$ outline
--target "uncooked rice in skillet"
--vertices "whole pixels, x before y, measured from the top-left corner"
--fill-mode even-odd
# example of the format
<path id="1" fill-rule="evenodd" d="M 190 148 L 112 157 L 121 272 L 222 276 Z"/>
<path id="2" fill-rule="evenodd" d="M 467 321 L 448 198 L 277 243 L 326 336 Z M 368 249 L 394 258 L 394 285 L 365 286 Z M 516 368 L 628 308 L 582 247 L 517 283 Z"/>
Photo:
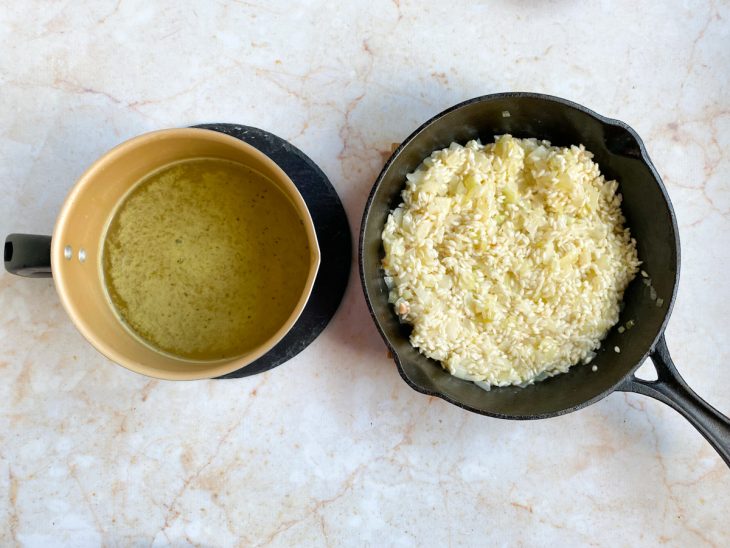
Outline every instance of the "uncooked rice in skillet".
<path id="1" fill-rule="evenodd" d="M 528 384 L 568 370 L 573 364 L 589 362 L 610 328 L 618 321 L 623 292 L 638 270 L 636 245 L 624 223 L 616 181 L 606 181 L 584 146 L 552 147 L 549 142 L 502 135 L 486 146 L 475 140 L 434 152 L 407 179 L 402 202 L 389 216 L 383 231 L 385 281 L 390 290 L 389 298 L 400 318 L 413 326 L 410 341 L 423 354 L 438 361 L 454 376 L 475 382 L 483 387 Z"/>

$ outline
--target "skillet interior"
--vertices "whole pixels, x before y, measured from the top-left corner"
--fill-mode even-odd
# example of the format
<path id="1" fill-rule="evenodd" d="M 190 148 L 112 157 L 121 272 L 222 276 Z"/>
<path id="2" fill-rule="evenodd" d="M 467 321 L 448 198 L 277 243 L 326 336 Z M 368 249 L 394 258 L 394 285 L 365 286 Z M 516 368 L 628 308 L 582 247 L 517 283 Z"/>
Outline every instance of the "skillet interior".
<path id="1" fill-rule="evenodd" d="M 415 131 L 393 154 L 375 183 L 365 210 L 360 235 L 360 267 L 363 286 L 371 313 L 381 334 L 393 352 L 402 377 L 417 391 L 441 397 L 457 405 L 482 414 L 513 419 L 541 418 L 567 413 L 594 402 L 608 394 L 642 363 L 662 332 L 670 313 L 678 280 L 679 244 L 675 218 L 667 194 L 636 132 L 621 122 L 604 118 L 581 106 L 559 98 L 527 93 L 507 93 L 476 98 L 456 106 L 438 115 Z M 624 199 L 622 209 L 637 245 L 639 256 L 663 305 L 659 308 L 639 275 L 629 286 L 624 297 L 625 306 L 618 324 L 608 335 L 590 366 L 576 366 L 566 373 L 525 388 L 512 387 L 494 388 L 487 392 L 470 383 L 451 376 L 438 363 L 419 354 L 408 342 L 409 327 L 400 324 L 388 301 L 380 263 L 383 256 L 381 232 L 389 212 L 398 205 L 406 174 L 414 170 L 432 151 L 446 147 L 453 141 L 461 143 L 477 138 L 487 143 L 504 132 L 519 137 L 535 137 L 549 140 L 553 145 L 564 146 L 581 143 L 591 151 L 607 179 L 616 179 Z M 616 328 L 631 318 L 636 326 L 620 335 Z M 592 365 L 598 365 L 598 372 L 591 371 Z M 622 352 L 615 353 L 613 347 L 618 346 Z"/>

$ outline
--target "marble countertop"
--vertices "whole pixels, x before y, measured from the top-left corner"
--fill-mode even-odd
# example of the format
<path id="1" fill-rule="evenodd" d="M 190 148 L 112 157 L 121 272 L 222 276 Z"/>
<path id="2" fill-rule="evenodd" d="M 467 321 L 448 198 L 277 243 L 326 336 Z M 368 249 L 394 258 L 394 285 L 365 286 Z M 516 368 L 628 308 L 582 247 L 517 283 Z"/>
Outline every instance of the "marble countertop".
<path id="1" fill-rule="evenodd" d="M 354 264 L 350 285 L 337 315 L 316 342 L 290 362 L 266 374 L 246 379 L 179 383 L 150 380 L 112 364 L 85 342 L 65 315 L 50 280 L 31 280 L 0 273 L 0 544 L 34 546 L 248 545 L 381 546 L 539 545 L 730 546 L 730 472 L 702 437 L 675 412 L 650 398 L 616 393 L 580 412 L 544 421 L 512 422 L 480 417 L 412 391 L 400 378 L 368 315 Z M 218 121 L 255 125 L 288 139 L 318 162 L 340 193 L 355 235 L 367 195 L 391 147 L 433 114 L 470 97 L 507 90 L 538 91 L 566 97 L 630 124 L 638 131 L 667 186 L 677 213 L 683 249 L 682 280 L 666 339 L 679 368 L 691 387 L 725 414 L 730 413 L 730 285 L 730 5 L 723 1 L 604 2 L 496 0 L 492 2 L 387 1 L 327 2 L 240 1 L 186 2 L 129 0 L 63 3 L 11 0 L 0 11 L 0 236 L 12 232 L 50 233 L 63 198 L 87 165 L 116 143 L 149 130 Z"/>

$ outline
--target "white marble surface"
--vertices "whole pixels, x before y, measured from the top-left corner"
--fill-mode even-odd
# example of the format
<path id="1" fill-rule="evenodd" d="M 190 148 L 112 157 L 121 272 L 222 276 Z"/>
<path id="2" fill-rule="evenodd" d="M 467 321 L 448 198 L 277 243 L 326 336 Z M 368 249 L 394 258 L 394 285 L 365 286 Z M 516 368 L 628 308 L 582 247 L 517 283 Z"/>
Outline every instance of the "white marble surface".
<path id="1" fill-rule="evenodd" d="M 641 396 L 615 394 L 581 412 L 541 422 L 509 422 L 477 416 L 412 391 L 400 378 L 367 314 L 354 266 L 346 298 L 330 326 L 305 352 L 271 373 L 240 380 L 175 383 L 150 380 L 111 364 L 82 340 L 63 311 L 50 281 L 0 276 L 0 544 L 33 546 L 240 545 L 396 545 L 400 546 L 519 545 L 730 546 L 730 472 L 703 439 L 671 409 Z M 148 130 L 215 121 L 239 122 L 264 128 L 291 140 L 322 166 L 343 198 L 355 233 L 368 192 L 389 148 L 431 115 L 472 96 L 507 90 L 532 90 L 563 96 L 630 123 L 641 134 L 675 204 L 683 246 L 682 281 L 667 337 L 674 358 L 690 385 L 725 414 L 730 413 L 729 285 L 730 237 L 730 5 L 727 1 L 588 2 L 568 0 L 310 2 L 176 1 L 53 2 L 6 0 L 0 10 L 0 234 L 16 231 L 49 233 L 65 194 L 85 167 L 112 145 Z"/>

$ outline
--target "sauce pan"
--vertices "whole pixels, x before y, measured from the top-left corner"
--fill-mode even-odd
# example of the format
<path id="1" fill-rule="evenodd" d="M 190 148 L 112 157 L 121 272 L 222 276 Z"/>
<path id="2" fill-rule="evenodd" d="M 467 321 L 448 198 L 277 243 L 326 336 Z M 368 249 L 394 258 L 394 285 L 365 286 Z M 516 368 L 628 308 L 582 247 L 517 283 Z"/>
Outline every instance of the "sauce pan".
<path id="1" fill-rule="evenodd" d="M 687 418 L 730 466 L 730 421 L 688 387 L 673 364 L 663 335 L 674 303 L 679 278 L 680 248 L 676 218 L 667 192 L 638 135 L 625 123 L 604 117 L 580 105 L 560 98 L 537 94 L 516 92 L 482 96 L 457 105 L 437 115 L 417 129 L 393 153 L 374 184 L 364 212 L 360 233 L 359 262 L 362 284 L 371 316 L 394 357 L 399 373 L 412 388 L 427 395 L 437 396 L 468 411 L 503 419 L 543 419 L 575 411 L 594 403 L 615 391 L 634 392 L 650 396 L 674 408 Z M 409 344 L 409 326 L 400 323 L 390 304 L 381 266 L 383 251 L 381 233 L 388 215 L 400 202 L 406 174 L 412 172 L 433 151 L 447 147 L 452 142 L 465 143 L 473 138 L 490 143 L 495 136 L 507 133 L 520 138 L 533 137 L 550 141 L 555 146 L 584 145 L 594 156 L 607 180 L 616 179 L 623 198 L 622 208 L 632 235 L 636 239 L 641 268 L 649 274 L 649 281 L 638 274 L 627 289 L 619 322 L 608 334 L 591 365 L 576 365 L 567 372 L 526 387 L 494 387 L 489 391 L 450 375 L 439 363 L 421 354 Z M 651 358 L 659 377 L 653 381 L 641 380 L 633 374 L 647 357 Z M 618 327 L 628 323 L 633 326 L 619 334 Z"/>
<path id="2" fill-rule="evenodd" d="M 205 129 L 189 128 L 173 128 L 144 134 L 126 141 L 105 154 L 87 169 L 70 191 L 59 214 L 52 237 L 39 235 L 11 234 L 5 239 L 4 262 L 8 272 L 27 277 L 52 277 L 62 304 L 81 334 L 99 351 L 113 361 L 133 371 L 155 378 L 171 380 L 191 380 L 217 377 L 234 372 L 250 364 L 274 347 L 294 325 L 304 308 L 312 290 L 320 261 L 320 254 L 313 222 L 306 204 L 294 183 L 273 160 L 252 146 L 231 136 Z M 103 247 L 108 227 L 118 208 L 136 185 L 148 175 L 170 164 L 197 158 L 209 158 L 233 161 L 259 172 L 288 197 L 300 215 L 310 248 L 309 272 L 296 308 L 274 334 L 242 355 L 216 360 L 193 360 L 163 352 L 147 343 L 122 321 L 111 301 L 105 284 L 102 263 Z M 160 254 L 160 262 L 167 260 Z"/>

